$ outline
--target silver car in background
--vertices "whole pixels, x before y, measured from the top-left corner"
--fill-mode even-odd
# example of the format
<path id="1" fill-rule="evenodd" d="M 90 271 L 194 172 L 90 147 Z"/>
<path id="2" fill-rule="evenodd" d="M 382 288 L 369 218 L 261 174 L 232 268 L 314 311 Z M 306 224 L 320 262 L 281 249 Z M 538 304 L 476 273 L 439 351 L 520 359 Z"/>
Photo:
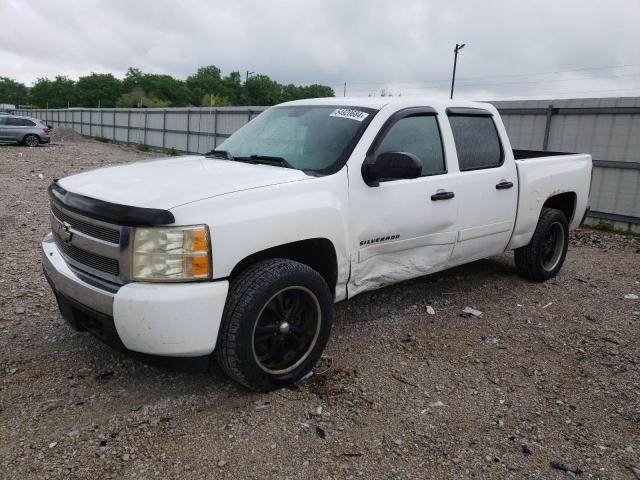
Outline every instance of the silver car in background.
<path id="1" fill-rule="evenodd" d="M 28 117 L 0 114 L 0 143 L 22 144 L 31 147 L 35 147 L 41 144 L 45 144 L 50 142 L 50 135 L 49 137 L 50 128 L 39 119 Z"/>

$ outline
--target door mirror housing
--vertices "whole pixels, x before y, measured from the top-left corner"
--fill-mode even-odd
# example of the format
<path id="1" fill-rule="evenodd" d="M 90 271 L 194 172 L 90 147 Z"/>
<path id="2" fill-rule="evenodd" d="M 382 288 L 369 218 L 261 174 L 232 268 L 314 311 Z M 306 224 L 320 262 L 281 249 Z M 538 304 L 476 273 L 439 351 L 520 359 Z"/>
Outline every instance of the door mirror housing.
<path id="1" fill-rule="evenodd" d="M 408 152 L 385 152 L 380 154 L 371 162 L 364 162 L 362 169 L 363 180 L 370 186 L 378 186 L 380 181 L 386 180 L 409 179 L 421 177 L 422 171 L 422 163 L 416 155 Z"/>

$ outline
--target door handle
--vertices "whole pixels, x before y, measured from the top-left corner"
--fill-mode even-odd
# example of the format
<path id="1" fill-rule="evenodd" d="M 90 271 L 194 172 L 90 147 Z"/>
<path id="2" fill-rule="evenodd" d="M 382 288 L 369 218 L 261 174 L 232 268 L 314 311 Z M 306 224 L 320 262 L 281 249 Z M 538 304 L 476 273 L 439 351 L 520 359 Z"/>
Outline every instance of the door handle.
<path id="1" fill-rule="evenodd" d="M 495 187 L 497 190 L 508 189 L 512 188 L 514 186 L 513 182 L 510 182 L 505 180 L 501 180 Z"/>
<path id="2" fill-rule="evenodd" d="M 449 199 L 454 198 L 455 194 L 452 192 L 443 191 L 439 191 L 431 196 L 431 200 L 434 201 L 445 200 Z"/>

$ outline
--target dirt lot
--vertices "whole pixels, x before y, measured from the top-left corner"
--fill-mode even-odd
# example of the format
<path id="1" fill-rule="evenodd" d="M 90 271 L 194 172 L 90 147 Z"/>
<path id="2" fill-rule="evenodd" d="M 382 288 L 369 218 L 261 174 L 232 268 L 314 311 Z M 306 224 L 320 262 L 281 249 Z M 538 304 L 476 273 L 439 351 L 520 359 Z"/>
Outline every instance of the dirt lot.
<path id="1" fill-rule="evenodd" d="M 53 179 L 81 170 L 150 156 L 126 147 L 102 144 L 63 132 L 64 144 L 40 148 L 0 147 L 0 478 L 436 478 L 561 478 L 571 475 L 557 468 L 579 469 L 581 478 L 640 478 L 640 300 L 623 298 L 627 294 L 640 295 L 640 239 L 587 231 L 576 232 L 563 272 L 554 281 L 534 285 L 516 276 L 510 254 L 360 296 L 338 306 L 332 342 L 313 376 L 296 387 L 267 394 L 251 393 L 233 384 L 219 372 L 179 373 L 158 370 L 116 353 L 87 334 L 75 333 L 63 322 L 41 271 L 39 245 L 48 228 L 46 188 Z M 483 311 L 481 318 L 462 318 L 459 313 L 468 305 Z"/>

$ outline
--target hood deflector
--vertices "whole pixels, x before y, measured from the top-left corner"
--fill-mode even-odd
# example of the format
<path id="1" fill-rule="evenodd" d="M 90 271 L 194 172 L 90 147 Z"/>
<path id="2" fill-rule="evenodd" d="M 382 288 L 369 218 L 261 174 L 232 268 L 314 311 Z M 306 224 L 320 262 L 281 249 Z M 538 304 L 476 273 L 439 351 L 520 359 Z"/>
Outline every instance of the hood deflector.
<path id="1" fill-rule="evenodd" d="M 108 202 L 69 192 L 58 184 L 58 180 L 54 180 L 48 189 L 48 194 L 53 201 L 74 212 L 99 220 L 123 226 L 154 226 L 171 224 L 175 222 L 174 216 L 169 210 L 151 208 L 137 207 Z"/>

